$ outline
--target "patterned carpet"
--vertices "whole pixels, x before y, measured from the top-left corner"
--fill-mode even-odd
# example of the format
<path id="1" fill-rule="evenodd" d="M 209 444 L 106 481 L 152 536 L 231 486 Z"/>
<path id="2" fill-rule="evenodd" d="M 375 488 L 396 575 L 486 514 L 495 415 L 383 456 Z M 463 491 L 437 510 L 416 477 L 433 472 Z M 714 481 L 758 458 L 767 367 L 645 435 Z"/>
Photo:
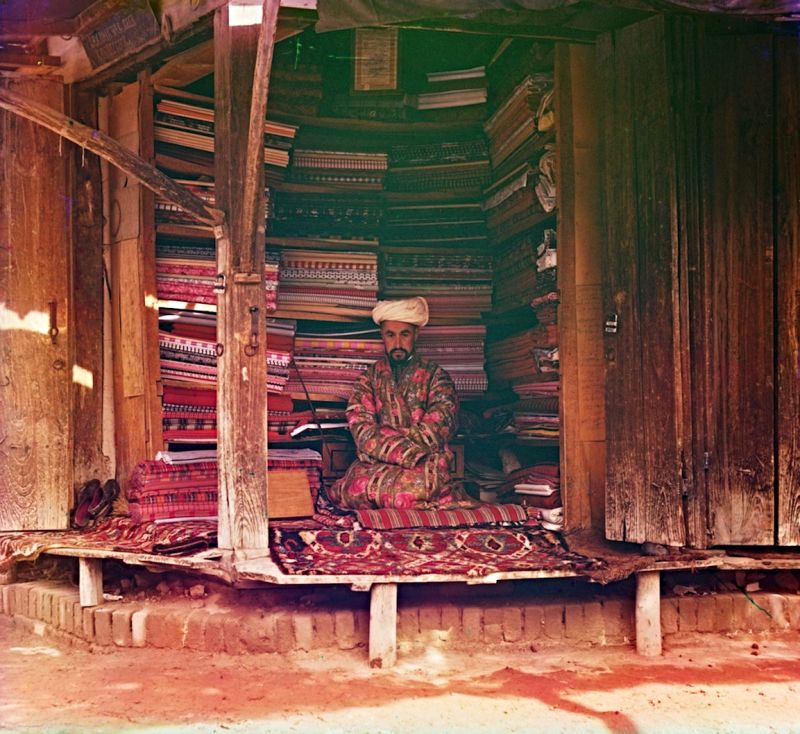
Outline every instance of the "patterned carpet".
<path id="1" fill-rule="evenodd" d="M 573 570 L 578 572 L 598 570 L 606 564 L 602 561 L 569 551 L 556 534 L 538 527 L 508 528 L 480 528 L 399 530 L 339 529 L 334 528 L 306 529 L 272 527 L 270 531 L 273 556 L 287 574 L 384 574 L 409 575 L 432 574 L 463 574 L 478 577 L 501 571 L 542 570 Z"/>
<path id="2" fill-rule="evenodd" d="M 112 517 L 87 530 L 0 532 L 0 573 L 18 561 L 33 560 L 41 553 L 56 549 L 95 549 L 171 555 L 184 554 L 216 546 L 217 526 L 216 521 L 191 520 L 178 523 L 134 522 L 129 517 Z"/>

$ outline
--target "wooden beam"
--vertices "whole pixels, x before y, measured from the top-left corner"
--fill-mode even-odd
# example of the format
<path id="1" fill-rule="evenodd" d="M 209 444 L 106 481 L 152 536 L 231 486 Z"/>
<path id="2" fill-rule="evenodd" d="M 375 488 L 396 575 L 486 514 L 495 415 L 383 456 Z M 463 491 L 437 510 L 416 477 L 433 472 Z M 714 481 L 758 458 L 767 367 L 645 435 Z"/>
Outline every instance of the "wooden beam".
<path id="1" fill-rule="evenodd" d="M 62 63 L 61 57 L 44 54 L 29 54 L 17 52 L 0 50 L 0 66 L 37 66 L 60 67 Z"/>
<path id="2" fill-rule="evenodd" d="M 70 328 L 73 334 L 73 361 L 82 377 L 72 382 L 73 468 L 75 484 L 80 485 L 92 478 L 109 476 L 109 462 L 103 452 L 103 388 L 106 377 L 103 370 L 104 300 L 102 190 L 102 178 L 100 160 L 96 155 L 77 148 L 72 148 L 71 164 L 72 232 L 72 308 Z M 69 114 L 94 128 L 98 123 L 96 95 L 79 93 L 72 87 L 69 96 Z"/>
<path id="3" fill-rule="evenodd" d="M 659 656 L 662 652 L 662 645 L 660 607 L 660 571 L 644 571 L 636 574 L 635 632 L 636 636 L 636 648 L 638 653 L 645 656 Z"/>
<path id="4" fill-rule="evenodd" d="M 222 225 L 224 220 L 220 212 L 210 207 L 200 198 L 196 196 L 106 134 L 82 124 L 55 109 L 29 100 L 6 89 L 0 89 L 0 107 L 46 128 L 107 160 L 157 194 L 180 207 L 200 221 L 212 225 Z"/>
<path id="5" fill-rule="evenodd" d="M 242 206 L 243 230 L 242 234 L 243 250 L 239 273 L 263 273 L 264 247 L 263 236 L 256 236 L 259 231 L 263 233 L 265 226 L 265 203 L 263 177 L 264 163 L 264 126 L 270 70 L 271 66 L 280 0 L 263 0 L 262 11 L 262 20 L 259 32 L 252 90 L 246 153 L 246 165 Z"/>
<path id="6" fill-rule="evenodd" d="M 509 26 L 483 23 L 477 24 L 468 20 L 460 23 L 454 18 L 425 21 L 396 23 L 391 25 L 405 29 L 435 31 L 449 33 L 460 33 L 466 35 L 489 35 L 510 38 L 592 44 L 596 40 L 598 33 L 590 31 L 554 26 L 541 26 L 540 28 L 524 25 Z"/>
<path id="7" fill-rule="evenodd" d="M 397 583 L 379 583 L 372 585 L 370 593 L 369 650 L 369 665 L 373 668 L 388 668 L 395 665 L 397 654 Z"/>
<path id="8" fill-rule="evenodd" d="M 98 558 L 85 558 L 81 557 L 79 560 L 79 591 L 80 605 L 84 607 L 98 606 L 103 600 L 103 582 L 102 559 Z"/>
<path id="9" fill-rule="evenodd" d="M 253 225 L 245 220 L 241 196 L 246 186 L 247 157 L 253 81 L 259 42 L 259 25 L 230 25 L 230 9 L 226 6 L 216 10 L 214 26 L 215 50 L 215 205 L 225 213 L 230 224 L 229 239 L 218 240 L 217 249 L 218 272 L 224 276 L 226 287 L 218 296 L 217 337 L 223 351 L 218 359 L 218 386 L 219 548 L 233 550 L 236 557 L 268 555 L 267 516 L 266 428 L 266 378 L 263 267 L 257 267 L 252 250 L 259 248 L 259 263 L 263 262 L 263 224 L 255 230 L 260 235 L 253 237 Z M 263 162 L 254 172 L 255 195 L 263 198 L 264 170 Z M 262 43 L 273 44 L 273 38 L 263 38 Z M 262 84 L 258 94 L 266 94 L 266 85 Z M 255 210 L 263 212 L 263 202 Z"/>

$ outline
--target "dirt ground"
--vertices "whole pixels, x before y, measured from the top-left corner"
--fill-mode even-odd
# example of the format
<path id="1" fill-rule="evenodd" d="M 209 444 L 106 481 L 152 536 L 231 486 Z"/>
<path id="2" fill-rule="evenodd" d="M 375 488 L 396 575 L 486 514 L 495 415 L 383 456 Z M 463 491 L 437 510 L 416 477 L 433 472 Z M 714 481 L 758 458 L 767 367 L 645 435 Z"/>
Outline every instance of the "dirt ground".
<path id="1" fill-rule="evenodd" d="M 661 658 L 644 659 L 628 648 L 561 649 L 458 653 L 432 647 L 423 652 L 402 651 L 393 670 L 369 670 L 364 652 L 326 654 L 230 656 L 148 649 L 90 650 L 66 646 L 48 638 L 19 630 L 9 618 L 0 617 L 0 732 L 146 732 L 150 734 L 308 732 L 312 734 L 446 732 L 609 732 L 616 734 L 663 732 L 800 732 L 800 638 L 765 641 L 746 636 L 732 638 L 703 636 L 667 648 Z"/>

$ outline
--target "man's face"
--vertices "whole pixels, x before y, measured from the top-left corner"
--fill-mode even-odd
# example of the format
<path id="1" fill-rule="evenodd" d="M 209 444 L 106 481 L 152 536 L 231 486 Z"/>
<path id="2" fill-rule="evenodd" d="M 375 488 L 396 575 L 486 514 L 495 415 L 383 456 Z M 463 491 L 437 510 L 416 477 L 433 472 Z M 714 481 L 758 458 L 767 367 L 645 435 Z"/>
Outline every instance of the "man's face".
<path id="1" fill-rule="evenodd" d="M 405 322 L 388 320 L 381 323 L 381 333 L 386 354 L 392 364 L 399 364 L 405 361 L 413 351 L 417 333 L 417 327 Z"/>

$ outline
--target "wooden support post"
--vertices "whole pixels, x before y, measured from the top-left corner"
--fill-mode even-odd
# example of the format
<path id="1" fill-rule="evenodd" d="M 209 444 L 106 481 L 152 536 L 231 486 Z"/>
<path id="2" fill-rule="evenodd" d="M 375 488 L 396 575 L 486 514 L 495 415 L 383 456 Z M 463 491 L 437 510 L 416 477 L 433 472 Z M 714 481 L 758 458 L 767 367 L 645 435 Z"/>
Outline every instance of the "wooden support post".
<path id="1" fill-rule="evenodd" d="M 662 652 L 661 622 L 660 615 L 660 571 L 643 571 L 636 574 L 636 596 L 635 615 L 636 647 L 639 654 L 647 656 L 660 656 Z"/>
<path id="2" fill-rule="evenodd" d="M 264 269 L 264 189 L 263 130 L 269 68 L 277 19 L 278 0 L 264 0 L 262 25 L 237 25 L 232 19 L 229 5 L 217 9 L 214 24 L 215 74 L 215 205 L 226 214 L 227 232 L 216 231 L 218 272 L 224 276 L 224 290 L 218 296 L 217 337 L 221 351 L 218 360 L 218 386 L 219 548 L 233 550 L 236 557 L 253 557 L 268 554 L 267 516 L 266 421 L 267 416 Z M 258 129 L 260 145 L 247 145 L 254 129 Z M 253 201 L 242 201 L 243 191 Z M 248 157 L 257 156 L 258 165 Z M 252 119 L 251 108 L 259 120 Z"/>
<path id="3" fill-rule="evenodd" d="M 10 585 L 16 583 L 17 579 L 17 563 L 12 563 L 4 572 L 0 572 L 0 586 L 5 585 Z"/>
<path id="4" fill-rule="evenodd" d="M 372 585 L 370 595 L 369 648 L 369 665 L 373 668 L 388 668 L 395 665 L 397 653 L 397 583 L 380 583 Z"/>
<path id="5" fill-rule="evenodd" d="M 104 309 L 103 236 L 103 218 L 97 214 L 103 210 L 101 164 L 98 156 L 77 147 L 72 150 L 71 172 L 72 206 L 72 320 L 70 324 L 74 340 L 74 364 L 82 369 L 83 379 L 72 379 L 73 466 L 73 483 L 79 486 L 93 477 L 109 477 L 109 462 L 103 452 L 103 395 L 105 375 L 103 368 Z M 94 128 L 98 126 L 97 100 L 94 94 L 80 94 L 73 84 L 68 97 L 71 116 Z"/>
<path id="6" fill-rule="evenodd" d="M 84 607 L 97 606 L 103 601 L 103 582 L 102 559 L 96 558 L 79 558 L 79 591 L 80 605 Z"/>

